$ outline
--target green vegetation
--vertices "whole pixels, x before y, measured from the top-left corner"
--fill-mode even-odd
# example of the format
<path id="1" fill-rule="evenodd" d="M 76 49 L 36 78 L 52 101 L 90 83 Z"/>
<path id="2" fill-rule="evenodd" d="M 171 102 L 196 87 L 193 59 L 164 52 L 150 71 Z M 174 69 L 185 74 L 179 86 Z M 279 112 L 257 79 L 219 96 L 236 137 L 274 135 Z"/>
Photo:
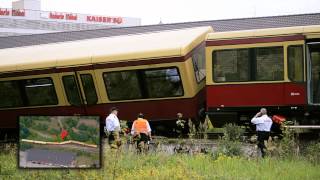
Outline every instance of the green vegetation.
<path id="1" fill-rule="evenodd" d="M 67 123 L 68 127 L 72 127 L 70 128 L 75 127 L 76 127 L 78 123 L 79 119 L 76 117 L 68 117 L 70 118 L 66 119 L 66 125 Z"/>
<path id="2" fill-rule="evenodd" d="M 62 127 L 68 131 L 68 135 L 64 140 L 74 140 L 97 145 L 100 143 L 100 134 L 98 126 L 99 126 L 99 117 L 94 116 L 90 118 L 91 117 L 85 117 L 85 119 L 75 116 L 76 117 L 68 116 L 64 117 L 60 117 L 59 116 L 60 120 L 56 117 L 44 116 L 23 116 L 20 120 L 20 138 L 27 139 L 37 140 L 42 141 L 56 141 L 60 142 L 62 141 L 60 137 L 61 130 L 59 121 L 60 123 L 61 120 Z"/>
<path id="3" fill-rule="evenodd" d="M 25 150 L 33 148 L 33 144 L 30 143 L 20 142 L 20 151 L 25 151 Z"/>
<path id="4" fill-rule="evenodd" d="M 213 154 L 214 158 L 218 158 L 221 154 L 227 156 L 233 157 L 234 156 L 239 156 L 243 155 L 243 153 L 241 148 L 242 142 L 241 144 L 240 140 L 243 135 L 244 131 L 241 127 L 234 124 L 226 124 L 223 129 L 223 134 L 224 134 L 222 138 L 220 138 L 218 145 L 217 152 L 216 150 Z"/>
<path id="5" fill-rule="evenodd" d="M 112 152 L 107 149 L 104 154 L 103 165 L 102 169 L 94 170 L 31 170 L 17 169 L 16 146 L 8 144 L 5 148 L 10 150 L 0 152 L 0 162 L 1 160 L 0 169 L 1 179 L 64 179 L 68 180 L 75 179 L 113 179 L 113 175 L 117 179 L 182 179 L 272 179 L 319 179 L 320 175 L 320 164 L 314 164 L 304 159 L 287 160 L 274 158 L 258 159 L 249 159 L 235 156 L 231 157 L 220 155 L 215 159 L 210 155 L 199 154 L 191 156 L 184 154 L 170 155 L 158 152 L 145 155 L 138 155 L 132 151 Z M 80 161 L 86 161 L 84 159 Z"/>

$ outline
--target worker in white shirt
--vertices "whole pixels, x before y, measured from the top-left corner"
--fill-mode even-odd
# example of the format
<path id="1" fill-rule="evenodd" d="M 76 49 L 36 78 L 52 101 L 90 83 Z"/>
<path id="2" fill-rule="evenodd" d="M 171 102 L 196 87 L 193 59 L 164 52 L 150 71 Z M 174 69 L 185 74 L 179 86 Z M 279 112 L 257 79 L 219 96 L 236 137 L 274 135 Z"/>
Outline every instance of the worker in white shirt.
<path id="1" fill-rule="evenodd" d="M 110 113 L 108 117 L 106 119 L 106 126 L 105 128 L 107 132 L 109 144 L 112 149 L 118 149 L 121 145 L 121 141 L 119 133 L 121 129 L 119 120 L 117 116 L 118 112 L 118 109 L 115 107 L 114 107 L 110 109 Z"/>
<path id="2" fill-rule="evenodd" d="M 262 156 L 263 157 L 265 157 L 265 151 L 266 147 L 264 141 L 269 139 L 270 131 L 272 125 L 272 121 L 270 117 L 268 117 L 266 108 L 261 108 L 261 110 L 251 119 L 251 123 L 255 124 L 258 138 L 258 148 L 260 148 Z"/>

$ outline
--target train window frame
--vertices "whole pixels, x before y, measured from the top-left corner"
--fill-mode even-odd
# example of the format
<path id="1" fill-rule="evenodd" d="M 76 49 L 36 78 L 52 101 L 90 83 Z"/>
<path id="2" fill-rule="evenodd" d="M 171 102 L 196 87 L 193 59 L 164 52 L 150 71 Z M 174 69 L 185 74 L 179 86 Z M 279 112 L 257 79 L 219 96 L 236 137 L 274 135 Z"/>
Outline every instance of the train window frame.
<path id="1" fill-rule="evenodd" d="M 213 82 L 218 83 L 229 83 L 252 82 L 279 82 L 284 81 L 285 69 L 285 65 L 284 61 L 285 61 L 284 47 L 283 45 L 279 45 L 277 46 L 262 46 L 243 48 L 221 49 L 217 50 L 213 50 L 211 54 L 212 60 L 212 78 Z M 216 59 L 215 57 L 215 53 L 221 51 L 233 51 L 236 50 L 247 50 L 248 52 L 248 73 L 247 71 L 248 76 L 248 80 L 240 81 L 242 80 L 236 81 L 232 81 L 225 79 L 227 80 L 217 81 L 215 78 L 215 68 L 216 64 L 215 63 Z M 258 67 L 257 56 L 257 49 L 261 49 L 259 48 L 281 48 L 282 58 L 282 67 L 279 68 L 282 70 L 282 74 L 281 79 L 271 79 L 265 80 L 257 79 L 257 71 Z"/>
<path id="2" fill-rule="evenodd" d="M 302 44 L 294 44 L 296 45 L 291 45 L 287 46 L 287 62 L 288 79 L 292 82 L 298 82 L 296 83 L 304 82 L 305 75 L 304 74 L 304 45 Z M 301 79 L 299 80 L 295 80 L 295 79 L 291 77 L 291 73 L 290 72 L 292 71 L 290 71 L 292 67 L 290 65 L 290 51 L 289 53 L 291 47 L 301 47 L 301 53 L 302 55 L 300 60 L 301 72 Z M 295 74 L 295 71 L 294 72 Z"/>
<path id="3" fill-rule="evenodd" d="M 199 48 L 192 53 L 192 62 L 195 78 L 197 83 L 199 84 L 203 81 L 205 80 L 206 76 L 206 59 L 205 44 L 201 45 L 200 44 Z M 204 73 L 203 75 L 199 68 L 198 64 L 199 54 L 203 56 L 203 62 L 202 62 L 204 65 Z M 200 78 L 199 77 L 201 73 L 203 76 L 204 77 Z"/>
<path id="4" fill-rule="evenodd" d="M 98 97 L 95 84 L 92 74 L 88 73 L 83 73 L 85 74 L 79 74 L 81 82 L 81 83 L 85 97 L 86 103 L 86 105 L 96 105 L 98 101 Z M 93 83 L 90 85 L 92 85 L 94 90 L 92 91 L 89 92 L 94 92 L 94 94 L 95 100 L 89 103 L 88 99 L 88 95 L 85 87 L 84 84 L 83 77 L 85 76 L 89 76 L 91 80 L 90 79 L 90 83 Z"/>
<path id="5" fill-rule="evenodd" d="M 126 70 L 122 71 L 117 71 L 103 72 L 102 76 L 104 83 L 105 89 L 107 93 L 108 99 L 111 101 L 117 101 L 128 100 L 143 99 L 143 94 L 141 90 L 139 80 L 136 70 Z M 138 89 L 137 90 L 139 91 L 136 91 L 140 94 L 141 98 L 137 98 L 135 97 L 123 99 L 121 98 L 115 98 L 110 95 L 110 92 L 108 88 L 109 87 L 111 86 L 107 85 L 107 84 L 109 80 L 104 79 L 107 77 L 108 77 L 108 73 L 122 73 L 122 72 L 126 73 L 127 72 L 134 72 L 134 74 L 138 83 L 137 84 Z"/>
<path id="6" fill-rule="evenodd" d="M 19 82 L 16 80 L 9 80 L 7 81 L 0 81 L 0 85 L 2 83 L 16 83 L 16 86 L 18 86 L 18 88 L 16 88 L 17 93 L 19 96 L 18 101 L 20 102 L 16 103 L 19 105 L 12 104 L 14 105 L 9 104 L 11 105 L 1 106 L 1 102 L 0 105 L 1 110 L 3 108 L 8 108 L 23 107 L 25 104 L 22 98 L 22 96 L 20 88 L 19 89 L 20 85 Z M 3 99 L 0 101 L 3 102 Z M 14 96 L 15 98 L 17 97 L 15 96 Z M 10 102 L 12 102 L 11 99 Z"/>
<path id="7" fill-rule="evenodd" d="M 213 74 L 212 78 L 214 82 L 219 83 L 237 82 L 250 82 L 251 80 L 252 73 L 251 72 L 250 58 L 248 58 L 247 64 L 248 71 L 247 72 L 247 78 L 248 80 L 231 81 L 225 80 L 217 81 L 215 78 L 215 72 L 214 72 L 216 64 L 215 64 L 214 60 L 216 60 L 214 52 L 215 53 L 221 51 L 232 51 L 237 50 L 235 51 L 240 50 L 248 50 L 248 57 L 250 56 L 249 48 L 237 48 L 233 49 L 226 49 L 216 50 L 212 51 L 212 76 Z M 222 75 L 221 77 L 223 77 Z"/>
<path id="8" fill-rule="evenodd" d="M 47 106 L 58 105 L 59 101 L 56 90 L 54 82 L 52 78 L 50 77 L 40 77 L 36 78 L 27 78 L 15 80 L 11 80 L 11 82 L 17 82 L 19 87 L 19 91 L 20 97 L 22 100 L 22 104 L 18 106 L 2 107 L 0 107 L 1 108 L 8 108 L 27 107 L 32 107 L 43 106 Z M 53 92 L 52 96 L 54 103 L 50 104 L 41 104 L 43 103 L 36 104 L 32 104 L 31 106 L 30 99 L 32 100 L 33 99 L 29 97 L 26 91 L 26 88 L 28 88 L 26 85 L 26 81 L 34 81 L 39 79 L 49 79 L 52 86 Z M 34 85 L 28 85 L 31 87 Z M 44 85 L 38 85 L 40 87 Z M 4 82 L 3 80 L 2 82 Z"/>
<path id="9" fill-rule="evenodd" d="M 59 101 L 55 87 L 55 85 L 53 79 L 50 77 L 39 77 L 41 78 L 24 79 L 18 80 L 22 87 L 23 85 L 24 87 L 25 88 L 27 87 L 25 82 L 29 80 L 30 81 L 32 81 L 40 79 L 46 79 L 50 80 L 53 91 L 52 98 L 54 98 L 55 102 L 56 103 L 48 104 L 34 104 L 30 105 L 30 101 L 27 95 L 26 90 L 27 89 L 24 89 L 24 92 L 22 94 L 23 98 L 28 99 L 24 101 L 27 101 L 23 103 L 26 103 L 23 105 L 27 107 L 38 106 L 43 106 L 58 105 Z M 43 86 L 42 84 L 41 86 Z"/>
<path id="10" fill-rule="evenodd" d="M 66 75 L 62 76 L 62 81 L 64 89 L 64 93 L 66 94 L 67 99 L 70 104 L 70 105 L 77 106 L 81 106 L 82 104 L 81 92 L 79 88 L 79 86 L 77 82 L 77 77 L 74 75 Z M 79 104 L 76 104 L 72 102 L 68 92 L 67 93 L 66 83 L 65 79 L 70 77 L 71 77 L 72 77 L 75 83 L 75 85 L 77 89 L 77 93 L 79 100 Z"/>
<path id="11" fill-rule="evenodd" d="M 285 62 L 284 46 L 268 46 L 266 47 L 257 47 L 253 48 L 255 52 L 253 53 L 256 55 L 254 59 L 254 62 L 256 66 L 255 70 L 254 68 L 255 74 L 253 77 L 254 77 L 254 81 L 284 81 L 285 70 L 284 69 L 285 65 L 284 60 Z M 270 72 L 272 73 L 273 79 L 257 79 L 258 77 L 258 72 L 257 74 L 258 66 L 258 60 L 257 56 L 258 50 L 265 49 L 271 50 L 269 49 L 273 48 L 273 52 L 276 48 L 280 48 L 280 55 L 281 59 L 280 63 L 278 62 L 273 65 L 280 65 L 278 64 L 282 63 L 282 66 L 279 68 L 275 66 L 271 67 L 273 68 L 268 67 L 266 72 Z M 282 73 L 281 76 L 277 76 L 279 72 Z M 277 79 L 273 77 L 281 77 L 279 78 L 281 79 Z M 263 62 L 265 62 L 264 60 Z M 269 54 L 270 56 L 270 53 Z M 271 71 L 272 70 L 274 71 Z"/>
<path id="12" fill-rule="evenodd" d="M 170 66 L 168 67 L 151 68 L 141 69 L 123 70 L 103 72 L 102 75 L 102 77 L 104 81 L 105 89 L 107 93 L 108 99 L 111 101 L 121 101 L 145 99 L 159 99 L 176 97 L 180 97 L 184 96 L 184 88 L 182 80 L 181 74 L 178 67 L 176 66 Z M 175 68 L 179 77 L 180 81 L 181 93 L 181 95 L 174 96 L 156 97 L 150 97 L 147 90 L 146 86 L 143 86 L 143 83 L 145 83 L 144 72 L 150 70 L 160 70 L 173 69 L 171 68 Z M 125 98 L 120 99 L 116 98 L 112 98 L 110 95 L 110 92 L 108 91 L 108 87 L 107 83 L 105 79 L 106 78 L 108 73 L 119 73 L 122 72 L 135 72 L 137 79 L 138 85 L 137 85 L 139 89 L 138 89 L 141 95 L 141 97 L 137 98 Z"/>
<path id="13" fill-rule="evenodd" d="M 184 90 L 181 76 L 179 70 L 179 68 L 177 67 L 167 67 L 165 68 L 158 68 L 148 69 L 144 69 L 142 70 L 144 74 L 144 82 L 146 82 L 146 78 L 145 73 L 146 75 L 146 71 L 157 71 L 162 70 L 167 71 L 164 73 L 168 73 L 169 68 L 170 69 L 174 69 L 176 71 L 177 75 L 179 77 L 179 81 L 178 83 L 176 82 L 171 84 L 176 84 L 172 86 L 179 86 L 178 89 L 181 88 L 181 93 L 176 95 L 170 96 L 163 96 L 157 97 L 153 96 L 151 97 L 149 93 L 150 93 L 148 90 L 147 95 L 148 93 L 148 99 L 164 98 L 179 97 L 184 96 Z M 171 76 L 162 76 L 166 78 L 164 79 L 168 79 L 170 78 L 167 78 Z M 148 82 L 147 85 L 146 87 L 148 87 Z M 173 87 L 176 88 L 177 90 L 177 87 Z M 175 74 L 174 76 L 176 76 Z M 147 88 L 146 89 L 147 92 Z"/>

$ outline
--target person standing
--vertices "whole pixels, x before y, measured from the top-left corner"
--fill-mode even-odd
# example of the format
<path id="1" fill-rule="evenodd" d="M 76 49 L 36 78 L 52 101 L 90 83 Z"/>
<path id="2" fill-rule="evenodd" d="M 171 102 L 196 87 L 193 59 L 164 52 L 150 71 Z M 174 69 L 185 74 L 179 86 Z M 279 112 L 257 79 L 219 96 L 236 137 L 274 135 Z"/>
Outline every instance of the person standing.
<path id="1" fill-rule="evenodd" d="M 131 134 L 132 134 L 134 139 L 137 143 L 137 146 L 138 152 L 142 152 L 147 150 L 147 144 L 151 139 L 151 129 L 149 124 L 147 120 L 143 118 L 145 117 L 144 116 L 141 112 L 140 114 L 139 112 L 138 117 L 133 123 L 131 130 Z"/>
<path id="2" fill-rule="evenodd" d="M 269 139 L 270 131 L 272 125 L 272 121 L 270 117 L 268 117 L 266 108 L 261 108 L 261 110 L 251 119 L 251 123 L 255 124 L 256 126 L 258 144 L 258 148 L 260 149 L 262 156 L 263 157 L 265 157 L 266 152 L 265 151 L 266 147 L 264 141 Z"/>
<path id="3" fill-rule="evenodd" d="M 118 149 L 121 145 L 121 141 L 119 131 L 120 133 L 121 127 L 120 129 L 120 124 L 119 120 L 117 116 L 118 114 L 118 110 L 116 107 L 112 107 L 110 110 L 110 114 L 109 115 L 106 119 L 106 126 L 105 128 L 107 132 L 108 140 L 109 144 L 112 150 L 113 149 Z"/>

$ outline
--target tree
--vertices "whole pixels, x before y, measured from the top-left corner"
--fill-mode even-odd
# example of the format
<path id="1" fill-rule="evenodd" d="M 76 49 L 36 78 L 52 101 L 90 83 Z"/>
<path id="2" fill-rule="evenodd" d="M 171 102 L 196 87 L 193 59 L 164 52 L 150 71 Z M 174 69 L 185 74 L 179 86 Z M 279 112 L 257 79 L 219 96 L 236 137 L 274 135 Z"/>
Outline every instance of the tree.
<path id="1" fill-rule="evenodd" d="M 20 131 L 20 135 L 22 139 L 23 139 L 27 138 L 30 134 L 29 130 L 27 129 L 29 128 L 23 127 L 22 127 Z"/>
<path id="2" fill-rule="evenodd" d="M 81 123 L 78 129 L 84 131 L 88 130 L 89 127 Z"/>
<path id="3" fill-rule="evenodd" d="M 76 127 L 78 123 L 79 122 L 75 119 L 69 118 L 66 122 L 66 124 L 70 127 Z"/>

